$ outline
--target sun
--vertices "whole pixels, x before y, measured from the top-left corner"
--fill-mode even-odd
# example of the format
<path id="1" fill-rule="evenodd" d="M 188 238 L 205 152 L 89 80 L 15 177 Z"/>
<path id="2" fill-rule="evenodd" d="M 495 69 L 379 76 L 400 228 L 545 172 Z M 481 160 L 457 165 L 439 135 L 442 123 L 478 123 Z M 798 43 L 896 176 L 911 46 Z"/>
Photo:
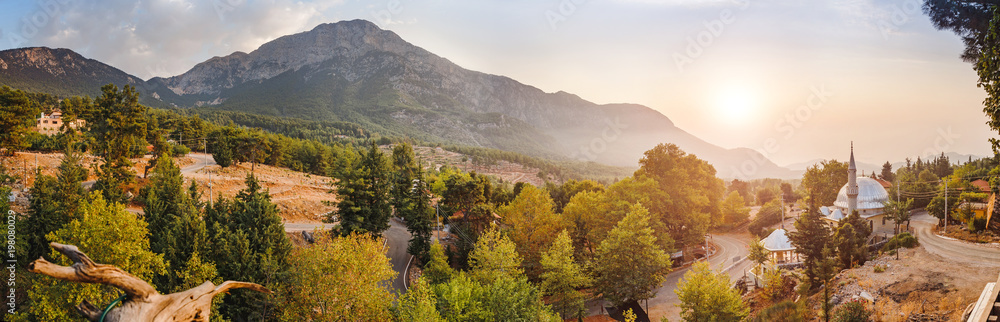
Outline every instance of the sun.
<path id="1" fill-rule="evenodd" d="M 744 123 L 757 111 L 757 98 L 753 91 L 745 88 L 736 87 L 732 88 L 725 88 L 717 93 L 715 99 L 715 107 L 716 111 L 722 119 L 726 120 L 732 123 Z"/>

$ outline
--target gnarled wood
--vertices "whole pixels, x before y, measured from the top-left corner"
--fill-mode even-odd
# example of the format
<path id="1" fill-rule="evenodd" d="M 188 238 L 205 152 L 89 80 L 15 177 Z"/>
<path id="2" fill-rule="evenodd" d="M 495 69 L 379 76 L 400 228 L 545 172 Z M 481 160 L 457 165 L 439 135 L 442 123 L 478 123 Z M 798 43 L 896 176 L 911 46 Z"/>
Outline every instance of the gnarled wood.
<path id="1" fill-rule="evenodd" d="M 164 295 L 160 294 L 147 282 L 112 265 L 97 264 L 75 246 L 52 242 L 50 246 L 73 260 L 74 264 L 68 267 L 54 264 L 41 258 L 29 264 L 28 271 L 74 282 L 103 284 L 113 286 L 125 292 L 126 297 L 120 306 L 111 309 L 105 317 L 105 322 L 127 321 L 209 321 L 211 302 L 214 296 L 232 289 L 246 288 L 260 292 L 273 293 L 268 289 L 258 284 L 234 281 L 227 281 L 217 286 L 209 281 L 185 291 Z M 99 321 L 103 309 L 83 300 L 76 308 L 88 321 Z"/>

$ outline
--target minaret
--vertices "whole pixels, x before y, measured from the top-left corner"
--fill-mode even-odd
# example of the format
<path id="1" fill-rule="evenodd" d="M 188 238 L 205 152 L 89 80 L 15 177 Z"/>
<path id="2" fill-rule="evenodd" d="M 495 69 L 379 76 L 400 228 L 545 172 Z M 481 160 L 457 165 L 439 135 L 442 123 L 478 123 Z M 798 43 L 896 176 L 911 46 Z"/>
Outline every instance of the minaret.
<path id="1" fill-rule="evenodd" d="M 857 183 L 857 177 L 856 172 L 857 172 L 853 150 L 853 141 L 851 144 L 851 152 L 848 170 L 848 184 L 847 188 L 848 204 L 848 212 L 844 215 L 851 215 L 857 208 L 857 198 L 859 193 L 859 189 Z"/>

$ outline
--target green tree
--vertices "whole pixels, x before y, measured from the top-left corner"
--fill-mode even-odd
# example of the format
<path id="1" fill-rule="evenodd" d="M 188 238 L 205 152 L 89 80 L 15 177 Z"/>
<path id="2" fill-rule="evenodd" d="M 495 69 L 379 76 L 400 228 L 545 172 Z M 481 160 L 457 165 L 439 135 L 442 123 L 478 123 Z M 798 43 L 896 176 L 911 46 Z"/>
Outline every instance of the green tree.
<path id="1" fill-rule="evenodd" d="M 657 225 L 662 224 L 682 249 L 701 244 L 710 224 L 721 220 L 719 206 L 725 189 L 721 180 L 716 177 L 716 169 L 709 163 L 683 151 L 674 144 L 660 144 L 645 153 L 639 162 L 640 167 L 633 176 L 637 178 L 648 177 L 655 181 L 658 189 L 649 198 L 649 202 L 643 204 L 647 206 Z"/>
<path id="2" fill-rule="evenodd" d="M 611 231 L 606 239 L 599 245 L 591 268 L 596 292 L 616 306 L 620 306 L 631 301 L 637 301 L 655 297 L 657 289 L 664 280 L 671 265 L 670 256 L 658 246 L 653 231 L 649 226 L 650 215 L 646 209 L 637 203 L 628 214 Z"/>
<path id="3" fill-rule="evenodd" d="M 120 92 L 114 84 L 109 84 L 102 87 L 102 95 L 94 101 L 94 112 L 91 118 L 87 120 L 91 134 L 97 144 L 94 151 L 103 158 L 104 162 L 97 169 L 98 179 L 93 189 L 102 191 L 106 200 L 113 202 L 127 202 L 125 193 L 127 186 L 134 182 L 135 174 L 130 159 L 145 151 L 146 144 L 147 124 L 146 107 L 138 104 L 139 93 L 131 85 L 126 85 Z"/>
<path id="4" fill-rule="evenodd" d="M 37 258 L 50 252 L 48 234 L 61 228 L 66 224 L 79 217 L 78 209 L 88 196 L 81 184 L 88 176 L 88 170 L 80 165 L 80 156 L 71 149 L 68 148 L 59 166 L 57 177 L 42 175 L 37 176 L 31 190 L 32 194 L 28 211 L 30 215 L 26 218 L 21 232 L 26 236 L 28 246 L 26 258 Z"/>
<path id="5" fill-rule="evenodd" d="M 823 254 L 823 249 L 829 244 L 831 239 L 829 227 L 824 221 L 813 204 L 806 213 L 802 214 L 794 223 L 796 230 L 787 234 L 789 239 L 798 252 L 804 259 L 805 273 L 809 281 L 809 285 L 816 286 L 821 284 L 820 275 L 821 261 L 826 258 Z M 809 198 L 815 202 L 817 198 Z"/>
<path id="6" fill-rule="evenodd" d="M 185 281 L 179 276 L 181 265 L 191 265 L 198 263 L 206 267 L 200 268 L 194 267 L 188 268 L 197 271 L 215 270 L 213 262 L 202 259 L 193 260 L 192 255 L 209 253 L 207 229 L 196 203 L 183 186 L 184 179 L 179 168 L 165 152 L 154 169 L 148 184 L 140 196 L 144 203 L 143 209 L 150 233 L 150 247 L 154 252 L 162 254 L 172 268 L 166 275 L 158 277 L 155 281 L 155 285 L 164 290 L 174 290 Z"/>
<path id="7" fill-rule="evenodd" d="M 424 268 L 423 275 L 430 284 L 438 284 L 447 282 L 455 272 L 449 264 L 442 245 L 440 243 L 434 242 L 430 247 L 429 255 L 430 259 L 428 263 Z"/>
<path id="8" fill-rule="evenodd" d="M 894 231 L 897 235 L 900 231 L 901 225 L 904 222 L 910 223 L 910 210 L 913 203 L 913 199 L 908 199 L 905 201 L 900 201 L 890 200 L 885 203 L 884 210 L 885 216 L 893 220 L 894 222 Z"/>
<path id="9" fill-rule="evenodd" d="M 872 233 L 872 227 L 868 220 L 862 219 L 859 212 L 857 210 L 840 221 L 840 226 L 851 225 L 854 233 L 853 238 L 849 238 L 847 234 L 840 234 L 840 237 L 836 236 L 831 241 L 838 242 L 839 238 L 846 238 L 853 241 L 853 246 L 848 246 L 855 251 L 851 255 L 853 261 L 844 263 L 856 263 L 856 265 L 863 265 L 869 258 L 867 243 L 869 237 Z M 838 244 L 830 247 L 841 247 Z M 840 233 L 833 231 L 831 228 L 831 233 Z"/>
<path id="10" fill-rule="evenodd" d="M 778 193 L 775 190 L 768 187 L 759 187 L 756 191 L 756 199 L 758 205 L 764 205 L 774 200 L 778 197 Z"/>
<path id="11" fill-rule="evenodd" d="M 394 170 L 394 177 L 392 189 L 392 206 L 398 216 L 406 220 L 408 230 L 412 236 L 407 249 L 410 254 L 416 256 L 421 263 L 427 263 L 432 229 L 433 210 L 430 206 L 430 192 L 423 175 L 423 170 L 415 159 L 412 147 L 404 142 L 393 149 L 392 158 Z"/>
<path id="12" fill-rule="evenodd" d="M 517 277 L 504 274 L 484 283 L 480 282 L 461 271 L 446 283 L 434 285 L 435 293 L 438 300 L 438 310 L 445 319 L 451 321 L 561 321 L 541 300 L 541 292 L 523 276 Z"/>
<path id="13" fill-rule="evenodd" d="M 501 276 L 518 277 L 524 275 L 521 267 L 522 259 L 516 250 L 515 244 L 499 228 L 494 225 L 483 233 L 476 242 L 474 248 L 469 256 L 472 270 L 472 275 L 479 283 L 485 283 L 493 279 Z"/>
<path id="14" fill-rule="evenodd" d="M 723 218 L 725 219 L 725 223 L 731 225 L 735 225 L 747 220 L 749 217 L 749 209 L 741 195 L 736 191 L 732 191 L 722 202 L 722 208 Z"/>
<path id="15" fill-rule="evenodd" d="M 287 283 L 281 293 L 284 300 L 283 319 L 291 321 L 341 321 L 348 320 L 385 321 L 390 319 L 390 308 L 394 298 L 382 284 L 394 278 L 397 274 L 392 268 L 388 258 L 382 250 L 382 241 L 366 235 L 351 234 L 347 236 L 330 239 L 326 234 L 316 234 L 317 242 L 307 247 L 296 248 L 288 259 L 292 268 Z"/>
<path id="16" fill-rule="evenodd" d="M 717 273 L 712 271 L 707 262 L 696 262 L 679 282 L 675 292 L 681 302 L 681 318 L 685 321 L 740 321 L 748 315 L 748 310 L 743 303 L 740 294 L 729 286 L 729 276 L 724 273 Z"/>
<path id="17" fill-rule="evenodd" d="M 388 175 L 388 163 L 385 156 L 377 146 L 372 144 L 368 152 L 359 159 L 354 169 L 347 174 L 338 185 L 337 193 L 340 200 L 337 205 L 336 215 L 339 220 L 339 232 L 343 237 L 352 233 L 366 233 L 377 235 L 389 228 L 389 222 L 392 211 L 389 197 L 390 181 Z"/>
<path id="18" fill-rule="evenodd" d="M 749 245 L 749 253 L 746 258 L 753 262 L 758 266 L 762 265 L 768 261 L 770 252 L 764 247 L 760 238 L 756 236 L 753 236 Z"/>
<path id="19" fill-rule="evenodd" d="M 123 205 L 106 202 L 101 195 L 93 194 L 91 202 L 80 203 L 78 218 L 46 236 L 50 241 L 79 246 L 94 262 L 115 266 L 148 282 L 154 275 L 164 273 L 165 265 L 162 257 L 150 251 L 146 223 L 135 215 L 126 211 Z M 67 282 L 40 275 L 29 288 L 28 295 L 33 304 L 28 309 L 28 313 L 40 321 L 75 321 L 80 318 L 72 304 L 86 300 L 91 303 L 109 303 L 120 295 L 120 291 L 112 286 Z M 49 254 L 48 258 L 58 265 L 71 265 L 72 261 L 53 250 Z"/>
<path id="20" fill-rule="evenodd" d="M 40 110 L 34 102 L 22 90 L 13 90 L 6 86 L 0 87 L 0 151 L 4 155 L 12 156 L 16 150 L 22 149 L 28 146 L 27 142 L 25 138 L 35 125 L 35 117 L 39 115 Z"/>
<path id="21" fill-rule="evenodd" d="M 879 177 L 881 179 L 889 182 L 893 182 L 895 178 L 895 173 L 894 175 L 892 168 L 892 164 L 887 161 L 883 164 Z"/>
<path id="22" fill-rule="evenodd" d="M 552 244 L 558 233 L 564 229 L 565 223 L 561 217 L 553 212 L 554 204 L 548 193 L 533 186 L 526 186 L 517 196 L 514 200 L 507 205 L 499 208 L 497 212 L 502 222 L 507 228 L 507 234 L 516 246 L 519 254 L 524 258 L 523 265 L 524 270 L 529 279 L 537 280 L 542 272 L 540 261 L 542 252 Z"/>
<path id="23" fill-rule="evenodd" d="M 215 202 L 213 207 L 206 211 L 205 221 L 210 237 L 211 260 L 216 264 L 220 276 L 226 280 L 237 280 L 257 283 L 271 287 L 280 283 L 289 270 L 288 257 L 292 247 L 281 221 L 276 205 L 272 203 L 268 190 L 263 190 L 255 177 L 248 175 L 246 181 L 247 188 L 238 192 L 233 200 L 220 199 Z M 269 302 L 268 297 L 256 292 L 238 292 L 224 298 L 224 303 L 220 309 L 223 315 L 229 318 L 263 319 L 280 313 L 275 311 L 278 307 Z"/>
<path id="24" fill-rule="evenodd" d="M 737 179 L 733 179 L 730 183 L 727 189 L 728 192 L 737 192 L 745 202 L 752 202 L 754 197 L 750 192 L 750 188 L 748 182 Z"/>
<path id="25" fill-rule="evenodd" d="M 542 273 L 541 278 L 541 288 L 544 294 L 551 296 L 550 301 L 554 305 L 554 310 L 560 314 L 563 318 L 580 317 L 585 313 L 585 305 L 586 296 L 577 289 L 588 287 L 590 283 L 589 277 L 585 274 L 575 260 L 573 247 L 567 231 L 563 230 L 557 236 L 548 251 L 542 253 L 541 258 Z"/>
<path id="26" fill-rule="evenodd" d="M 830 291 L 831 287 L 829 284 L 839 271 L 837 268 L 837 260 L 834 256 L 834 250 L 828 246 L 825 246 L 821 252 L 821 256 L 816 259 L 816 282 L 822 282 L 823 288 L 823 300 L 822 307 L 824 320 L 828 322 L 830 320 L 831 314 Z M 818 284 L 810 284 L 813 285 L 820 285 Z"/>
<path id="27" fill-rule="evenodd" d="M 429 322 L 443 322 L 445 320 L 437 310 L 437 298 L 430 284 L 423 278 L 419 278 L 409 289 L 406 293 L 400 296 L 398 304 L 393 310 L 393 314 L 395 321 L 406 322 L 412 321 Z"/>
<path id="28" fill-rule="evenodd" d="M 833 240 L 837 250 L 837 254 L 840 261 L 839 266 L 847 269 L 852 268 L 862 259 L 862 251 L 861 247 L 865 247 L 864 241 L 859 241 L 854 228 L 850 223 L 843 223 L 837 230 Z"/>
<path id="29" fill-rule="evenodd" d="M 848 164 L 834 160 L 827 160 L 818 165 L 809 167 L 803 177 L 802 184 L 812 197 L 817 199 L 809 202 L 820 205 L 830 205 L 835 201 L 842 186 L 846 184 L 848 180 L 847 176 Z"/>

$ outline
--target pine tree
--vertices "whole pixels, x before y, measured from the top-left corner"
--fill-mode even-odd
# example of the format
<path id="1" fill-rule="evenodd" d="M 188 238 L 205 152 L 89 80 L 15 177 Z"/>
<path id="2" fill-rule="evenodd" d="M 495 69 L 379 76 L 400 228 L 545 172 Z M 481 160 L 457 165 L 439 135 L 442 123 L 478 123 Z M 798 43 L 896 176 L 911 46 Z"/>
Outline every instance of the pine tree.
<path id="1" fill-rule="evenodd" d="M 149 225 L 151 250 L 163 255 L 172 269 L 165 275 L 154 280 L 154 284 L 163 290 L 174 290 L 185 281 L 178 275 L 184 266 L 196 263 L 205 267 L 191 267 L 190 270 L 208 270 L 214 263 L 201 259 L 191 259 L 197 254 L 208 254 L 208 232 L 197 206 L 187 190 L 183 186 L 183 177 L 179 169 L 168 155 L 164 153 L 152 173 L 149 184 L 141 195 L 145 203 L 144 208 L 145 218 Z"/>
<path id="2" fill-rule="evenodd" d="M 423 171 L 415 159 L 413 149 L 407 142 L 394 147 L 392 156 L 394 172 L 394 177 L 392 189 L 392 205 L 397 215 L 405 220 L 407 224 L 407 228 L 411 235 L 407 250 L 409 254 L 416 256 L 420 263 L 427 263 L 432 231 L 432 222 L 433 210 L 430 206 L 430 200 L 429 189 L 423 177 Z"/>
<path id="3" fill-rule="evenodd" d="M 595 290 L 616 307 L 629 302 L 652 298 L 656 295 L 656 291 L 664 280 L 671 265 L 670 257 L 657 244 L 653 231 L 649 226 L 649 214 L 644 207 L 636 203 L 629 212 L 611 231 L 598 247 L 592 267 Z"/>
<path id="4" fill-rule="evenodd" d="M 0 87 L 0 151 L 4 155 L 14 155 L 14 151 L 27 147 L 26 134 L 30 132 L 35 122 L 35 118 L 39 114 L 40 110 L 32 100 L 22 90 L 13 90 L 6 86 Z"/>
<path id="5" fill-rule="evenodd" d="M 119 92 L 118 87 L 112 84 L 102 86 L 102 96 L 95 100 L 94 116 L 87 120 L 90 128 L 90 133 L 98 144 L 94 151 L 104 159 L 104 163 L 97 168 L 98 179 L 92 189 L 101 191 L 106 200 L 110 202 L 126 202 L 125 188 L 134 181 L 135 174 L 130 159 L 136 155 L 136 151 L 145 151 L 146 144 L 147 124 L 146 107 L 138 104 L 139 93 L 132 86 L 127 85 Z"/>
<path id="6" fill-rule="evenodd" d="M 541 255 L 542 278 L 541 288 L 544 294 L 551 296 L 550 300 L 553 304 L 554 308 L 563 318 L 580 317 L 585 311 L 585 305 L 586 296 L 577 289 L 589 286 L 590 282 L 589 278 L 575 260 L 573 247 L 567 231 L 563 230 L 557 236 L 549 249 Z"/>
<path id="7" fill-rule="evenodd" d="M 337 219 L 339 219 L 339 232 L 343 237 L 352 233 L 366 233 L 377 235 L 389 228 L 389 221 L 392 210 L 389 201 L 390 182 L 388 176 L 388 166 L 385 156 L 373 143 L 368 152 L 357 161 L 354 168 L 342 178 L 338 186 L 337 193 L 340 198 L 337 208 Z"/>
<path id="8" fill-rule="evenodd" d="M 806 213 L 802 215 L 796 220 L 794 224 L 797 231 L 791 232 L 788 235 L 791 242 L 796 248 L 797 252 L 803 256 L 806 276 L 809 280 L 810 285 L 817 286 L 822 282 L 819 278 L 820 261 L 824 258 L 822 249 L 830 243 L 830 231 L 827 225 L 817 211 L 813 204 Z M 810 197 L 811 202 L 816 198 Z"/>
<path id="9" fill-rule="evenodd" d="M 232 201 L 221 199 L 215 202 L 214 207 L 206 211 L 205 222 L 210 238 L 211 259 L 215 263 L 220 276 L 226 280 L 237 280 L 257 283 L 272 287 L 282 281 L 289 269 L 288 259 L 292 246 L 285 232 L 276 205 L 272 203 L 268 191 L 263 190 L 255 177 L 248 175 L 246 181 L 247 188 L 240 191 Z M 269 297 L 258 292 L 236 292 L 224 298 L 224 304 L 220 309 L 224 316 L 234 319 L 257 319 L 270 318 L 279 313 Z"/>
<path id="10" fill-rule="evenodd" d="M 27 258 L 34 259 L 49 253 L 47 235 L 75 219 L 79 218 L 78 209 L 88 196 L 81 184 L 88 176 L 87 169 L 79 165 L 80 159 L 79 155 L 69 148 L 60 164 L 57 177 L 42 175 L 37 176 L 33 186 L 29 209 L 29 215 L 26 219 L 22 229 L 27 239 Z"/>
<path id="11" fill-rule="evenodd" d="M 844 223 L 838 228 L 833 240 L 837 249 L 837 253 L 840 263 L 839 262 L 840 267 L 847 269 L 854 267 L 855 263 L 860 261 L 861 256 L 856 234 L 855 230 L 852 225 L 848 223 Z"/>

